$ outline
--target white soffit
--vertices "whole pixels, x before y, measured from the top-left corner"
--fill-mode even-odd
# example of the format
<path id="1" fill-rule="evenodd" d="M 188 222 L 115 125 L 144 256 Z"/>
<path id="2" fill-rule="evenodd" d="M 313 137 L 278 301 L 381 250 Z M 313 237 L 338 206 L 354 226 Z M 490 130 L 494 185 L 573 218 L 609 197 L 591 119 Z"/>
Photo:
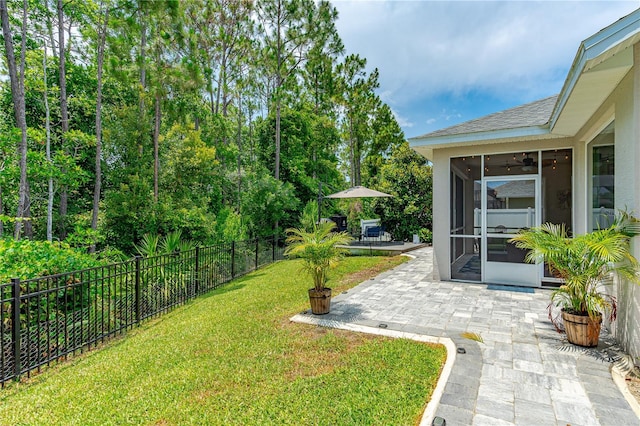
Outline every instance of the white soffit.
<path id="1" fill-rule="evenodd" d="M 613 91 L 633 65 L 633 49 L 628 48 L 582 73 L 576 81 L 570 96 L 566 98 L 564 106 L 557 117 L 553 126 L 552 133 L 556 134 L 573 136 L 577 133 Z"/>
<path id="2" fill-rule="evenodd" d="M 587 39 L 581 44 L 551 117 L 551 133 L 571 136 L 575 135 L 579 130 L 596 111 L 611 93 L 633 65 L 633 45 L 640 42 L 640 9 L 637 10 L 610 25 Z"/>
<path id="3" fill-rule="evenodd" d="M 523 142 L 531 143 L 535 141 L 561 138 L 565 137 L 561 135 L 550 134 L 548 126 L 544 126 L 533 126 L 514 129 L 507 129 L 483 132 L 461 134 L 457 135 L 432 137 L 426 139 L 412 138 L 409 140 L 411 149 L 417 152 L 429 160 L 433 162 L 433 149 L 447 148 L 470 147 L 500 143 Z"/>
<path id="4" fill-rule="evenodd" d="M 413 150 L 424 157 L 428 160 L 432 162 L 433 162 L 433 151 L 432 147 L 420 146 L 416 146 L 410 145 Z"/>

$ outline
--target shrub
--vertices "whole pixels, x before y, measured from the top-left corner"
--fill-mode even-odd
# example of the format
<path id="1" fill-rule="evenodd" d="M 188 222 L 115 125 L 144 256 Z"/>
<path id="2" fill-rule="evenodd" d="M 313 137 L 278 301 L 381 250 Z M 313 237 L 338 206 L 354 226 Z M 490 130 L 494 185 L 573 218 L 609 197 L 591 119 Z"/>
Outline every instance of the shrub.
<path id="1" fill-rule="evenodd" d="M 55 242 L 24 240 L 16 241 L 12 239 L 0 239 L 0 282 L 7 283 L 12 278 L 26 279 L 78 270 L 102 265 L 105 263 L 80 250 L 72 248 L 64 242 Z"/>
<path id="2" fill-rule="evenodd" d="M 427 243 L 432 243 L 433 237 L 433 235 L 432 230 L 425 228 L 421 228 L 418 233 L 420 238 L 420 241 Z"/>

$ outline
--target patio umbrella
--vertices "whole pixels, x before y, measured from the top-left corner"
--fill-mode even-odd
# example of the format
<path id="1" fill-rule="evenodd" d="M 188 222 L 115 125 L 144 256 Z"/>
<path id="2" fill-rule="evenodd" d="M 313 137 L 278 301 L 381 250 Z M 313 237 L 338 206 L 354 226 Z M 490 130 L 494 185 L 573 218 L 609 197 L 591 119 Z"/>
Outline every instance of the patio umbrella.
<path id="1" fill-rule="evenodd" d="M 367 188 L 363 186 L 355 186 L 343 191 L 338 192 L 324 197 L 325 198 L 337 199 L 352 198 L 363 198 L 386 197 L 392 197 L 392 195 L 371 189 Z"/>
<path id="2" fill-rule="evenodd" d="M 392 197 L 392 195 L 388 194 L 378 191 L 362 186 L 357 186 L 332 194 L 326 196 L 322 196 L 321 189 L 321 184 L 320 184 L 318 200 L 318 223 L 321 219 L 322 200 L 326 198 L 335 199 L 360 198 L 388 197 Z"/>
<path id="3" fill-rule="evenodd" d="M 324 198 L 335 199 L 362 198 L 392 197 L 392 195 L 378 191 L 362 186 L 356 186 L 345 190 L 324 197 Z M 319 209 L 321 207 L 319 202 Z"/>

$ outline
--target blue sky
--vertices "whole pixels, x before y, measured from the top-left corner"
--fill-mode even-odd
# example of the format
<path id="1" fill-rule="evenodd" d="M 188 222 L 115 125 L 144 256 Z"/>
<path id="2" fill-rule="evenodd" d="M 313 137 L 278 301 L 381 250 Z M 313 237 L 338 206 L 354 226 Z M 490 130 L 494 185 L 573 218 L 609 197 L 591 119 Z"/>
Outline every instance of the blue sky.
<path id="1" fill-rule="evenodd" d="M 357 53 L 368 59 L 367 69 L 379 68 L 380 74 L 380 96 L 392 109 L 407 138 L 420 135 L 488 114 L 557 94 L 561 89 L 581 41 L 640 7 L 640 1 L 451 1 L 366 0 L 332 0 L 340 15 L 337 25 L 348 54 Z"/>

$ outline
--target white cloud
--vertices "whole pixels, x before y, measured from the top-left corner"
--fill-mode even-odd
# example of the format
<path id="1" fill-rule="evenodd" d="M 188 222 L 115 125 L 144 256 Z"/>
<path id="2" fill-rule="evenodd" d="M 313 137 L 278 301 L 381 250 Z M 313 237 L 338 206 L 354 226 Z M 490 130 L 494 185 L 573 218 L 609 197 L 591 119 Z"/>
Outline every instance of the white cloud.
<path id="1" fill-rule="evenodd" d="M 409 119 L 400 115 L 396 111 L 392 109 L 392 112 L 399 126 L 404 129 L 410 128 L 414 127 L 414 123 Z"/>
<path id="2" fill-rule="evenodd" d="M 388 99 L 393 99 L 398 109 L 420 96 L 430 96 L 444 92 L 462 95 L 471 90 L 493 91 L 495 97 L 513 97 L 516 91 L 518 96 L 527 100 L 547 96 L 551 87 L 559 91 L 581 41 L 606 26 L 637 8 L 639 2 L 579 1 L 559 2 L 499 2 L 388 1 L 333 1 L 340 14 L 338 29 L 348 53 L 358 53 L 367 58 L 369 68 L 379 67 L 381 87 Z"/>

